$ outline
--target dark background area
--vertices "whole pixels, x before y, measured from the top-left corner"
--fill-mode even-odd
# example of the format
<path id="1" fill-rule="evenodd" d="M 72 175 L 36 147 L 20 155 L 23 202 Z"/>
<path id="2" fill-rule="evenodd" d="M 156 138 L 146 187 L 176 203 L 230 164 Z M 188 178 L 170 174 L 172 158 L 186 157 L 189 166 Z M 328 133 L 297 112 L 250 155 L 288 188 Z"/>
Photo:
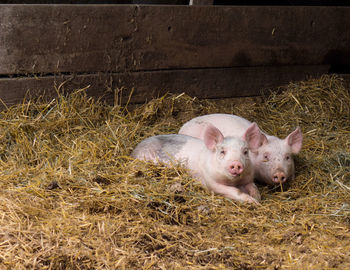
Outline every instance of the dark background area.
<path id="1" fill-rule="evenodd" d="M 11 0 L 1 0 L 0 4 L 160 4 L 183 5 L 187 5 L 189 2 L 189 0 L 74 0 Z M 334 6 L 338 5 L 343 6 L 350 6 L 350 0 L 263 0 L 265 1 L 257 0 L 214 0 L 214 5 L 275 5 L 279 6 L 294 5 L 317 6 L 323 5 L 328 6 Z"/>

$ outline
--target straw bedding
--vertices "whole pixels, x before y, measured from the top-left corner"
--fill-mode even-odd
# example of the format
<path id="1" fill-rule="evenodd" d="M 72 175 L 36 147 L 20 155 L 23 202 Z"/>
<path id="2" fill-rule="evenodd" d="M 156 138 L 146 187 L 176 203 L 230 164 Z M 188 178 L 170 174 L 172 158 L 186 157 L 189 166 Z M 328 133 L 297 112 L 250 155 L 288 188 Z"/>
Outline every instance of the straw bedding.
<path id="1" fill-rule="evenodd" d="M 184 95 L 169 95 L 153 100 L 131 112 L 121 105 L 109 106 L 86 96 L 83 90 L 46 102 L 42 100 L 28 101 L 3 111 L 0 116 L 0 186 L 0 269 L 331 269 L 350 269 L 350 96 L 341 78 L 333 76 L 283 86 L 282 91 L 263 98 L 219 101 L 201 100 Z M 181 167 L 168 168 L 134 160 L 129 156 L 136 144 L 148 136 L 167 133 L 176 133 L 182 124 L 193 117 L 214 112 L 233 113 L 257 122 L 262 129 L 271 134 L 284 137 L 298 125 L 302 128 L 304 139 L 303 151 L 296 159 L 297 178 L 286 186 L 273 188 L 259 185 L 262 196 L 262 206 L 258 207 L 239 203 L 212 194 L 203 188 Z"/>

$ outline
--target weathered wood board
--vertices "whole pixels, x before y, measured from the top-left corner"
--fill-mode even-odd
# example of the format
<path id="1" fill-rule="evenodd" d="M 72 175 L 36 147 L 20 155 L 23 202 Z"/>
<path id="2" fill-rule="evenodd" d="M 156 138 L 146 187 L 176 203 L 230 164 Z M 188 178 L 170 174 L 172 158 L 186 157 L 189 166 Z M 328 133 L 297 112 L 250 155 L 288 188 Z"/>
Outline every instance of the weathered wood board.
<path id="1" fill-rule="evenodd" d="M 258 67 L 181 70 L 156 71 L 142 72 L 122 73 L 118 74 L 114 73 L 108 74 L 104 73 L 92 75 L 60 76 L 50 76 L 35 78 L 10 78 L 0 80 L 0 95 L 4 103 L 8 105 L 15 104 L 21 102 L 25 96 L 30 97 L 44 95 L 49 99 L 56 95 L 56 88 L 69 92 L 73 90 L 87 87 L 87 93 L 92 96 L 97 97 L 101 97 L 108 102 L 112 102 L 114 98 L 114 90 L 128 86 L 121 101 L 124 103 L 128 100 L 130 90 L 135 88 L 131 99 L 131 103 L 142 103 L 154 97 L 158 97 L 168 92 L 175 93 L 180 93 L 185 92 L 189 95 L 204 98 L 218 98 L 235 97 L 254 96 L 262 94 L 261 91 L 289 83 L 291 81 L 305 80 L 309 77 L 316 77 L 328 72 L 329 66 L 317 66 L 291 66 L 269 67 L 262 68 Z"/>
<path id="2" fill-rule="evenodd" d="M 214 3 L 214 1 L 212 0 L 190 0 L 189 3 L 191 5 L 213 5 Z"/>
<path id="3" fill-rule="evenodd" d="M 77 89 L 91 84 L 90 93 L 95 96 L 102 95 L 108 87 L 124 86 L 129 89 L 136 88 L 133 102 L 142 102 L 147 98 L 168 91 L 184 92 L 203 97 L 215 97 L 246 96 L 258 94 L 260 89 L 295 80 L 305 79 L 308 74 L 315 76 L 326 72 L 333 66 L 350 66 L 350 7 L 250 6 L 218 6 L 114 5 L 0 5 L 0 98 L 8 104 L 20 101 L 28 89 L 34 94 L 53 90 L 54 81 L 61 82 L 55 74 L 73 75 L 84 80 L 73 80 Z M 24 78 L 28 75 L 35 75 L 40 79 Z"/>
<path id="4" fill-rule="evenodd" d="M 79 73 L 112 72 L 194 68 L 252 66 L 338 64 L 350 64 L 350 7 L 244 7 L 176 6 L 93 5 L 2 5 L 0 11 L 0 74 L 10 74 L 75 72 Z"/>

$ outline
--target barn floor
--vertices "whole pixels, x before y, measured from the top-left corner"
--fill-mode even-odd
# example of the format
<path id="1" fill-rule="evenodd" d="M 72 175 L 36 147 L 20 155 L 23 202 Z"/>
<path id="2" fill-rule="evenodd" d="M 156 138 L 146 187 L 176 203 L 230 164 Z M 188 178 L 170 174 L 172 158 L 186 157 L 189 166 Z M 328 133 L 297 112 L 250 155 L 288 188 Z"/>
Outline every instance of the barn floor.
<path id="1" fill-rule="evenodd" d="M 201 100 L 183 95 L 170 95 L 154 100 L 130 112 L 123 106 L 108 106 L 87 97 L 82 90 L 68 96 L 61 95 L 50 102 L 36 100 L 12 107 L 0 114 L 0 212 L 0 269 L 350 269 L 350 94 L 339 77 L 325 76 L 319 79 L 287 85 L 281 94 L 273 94 L 269 97 L 219 101 Z M 138 142 L 148 136 L 164 133 L 175 133 L 184 122 L 195 116 L 214 112 L 223 112 L 237 114 L 257 122 L 266 132 L 283 137 L 300 125 L 304 135 L 304 144 L 301 154 L 296 157 L 297 178 L 286 186 L 272 188 L 261 185 L 262 203 L 260 207 L 242 204 L 209 193 L 181 167 L 171 168 L 143 163 L 130 158 L 129 154 Z"/>

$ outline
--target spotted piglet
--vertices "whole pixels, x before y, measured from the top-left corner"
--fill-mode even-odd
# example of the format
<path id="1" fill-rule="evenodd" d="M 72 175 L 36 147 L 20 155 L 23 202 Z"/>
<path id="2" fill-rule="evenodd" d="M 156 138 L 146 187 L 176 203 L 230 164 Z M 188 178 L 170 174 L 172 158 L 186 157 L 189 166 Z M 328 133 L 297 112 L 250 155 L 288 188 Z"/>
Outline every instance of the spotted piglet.
<path id="1" fill-rule="evenodd" d="M 249 156 L 249 150 L 254 151 L 259 145 L 259 128 L 254 122 L 241 137 L 234 136 L 226 137 L 215 127 L 211 124 L 207 124 L 203 133 L 203 140 L 190 136 L 177 134 L 161 135 L 151 137 L 144 140 L 138 144 L 132 153 L 132 157 L 142 160 L 147 160 L 156 163 L 165 163 L 170 165 L 175 161 L 188 168 L 192 176 L 200 181 L 206 187 L 215 193 L 237 201 L 259 204 L 260 198 L 260 194 L 254 182 L 254 171 Z"/>

